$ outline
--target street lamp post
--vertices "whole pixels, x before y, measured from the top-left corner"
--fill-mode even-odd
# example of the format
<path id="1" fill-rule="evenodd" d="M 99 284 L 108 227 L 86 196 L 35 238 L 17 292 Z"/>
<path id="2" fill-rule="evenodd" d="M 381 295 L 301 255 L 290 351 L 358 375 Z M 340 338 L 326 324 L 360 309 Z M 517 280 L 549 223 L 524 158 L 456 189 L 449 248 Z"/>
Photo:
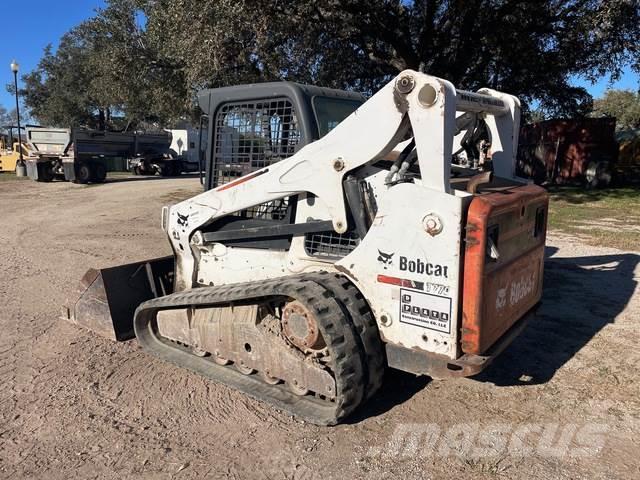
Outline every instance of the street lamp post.
<path id="1" fill-rule="evenodd" d="M 20 112 L 19 107 L 18 81 L 17 76 L 19 69 L 19 65 L 14 59 L 10 65 L 12 71 L 14 75 L 14 80 L 16 103 L 17 122 L 18 134 L 18 141 L 19 159 L 16 165 L 16 176 L 26 176 L 26 166 L 23 157 L 21 137 Z"/>

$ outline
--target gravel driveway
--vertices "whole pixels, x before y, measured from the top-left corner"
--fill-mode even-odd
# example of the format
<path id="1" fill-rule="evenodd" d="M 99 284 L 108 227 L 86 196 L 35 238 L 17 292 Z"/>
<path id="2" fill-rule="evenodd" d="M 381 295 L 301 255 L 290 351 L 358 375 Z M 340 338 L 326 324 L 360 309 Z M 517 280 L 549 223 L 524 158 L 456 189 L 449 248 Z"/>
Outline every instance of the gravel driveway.
<path id="1" fill-rule="evenodd" d="M 160 227 L 160 207 L 200 190 L 197 178 L 171 179 L 121 180 L 90 187 L 64 183 L 41 184 L 29 181 L 0 182 L 0 332 L 0 478 L 86 479 L 93 478 L 179 479 L 198 478 L 276 479 L 417 478 L 640 478 L 640 391 L 638 377 L 640 334 L 639 253 L 586 246 L 573 237 L 550 234 L 547 252 L 544 304 L 535 323 L 479 378 L 437 381 L 389 371 L 382 391 L 348 423 L 329 429 L 306 424 L 240 394 L 146 355 L 135 342 L 113 343 L 59 320 L 60 306 L 88 267 L 102 267 L 171 253 Z"/>

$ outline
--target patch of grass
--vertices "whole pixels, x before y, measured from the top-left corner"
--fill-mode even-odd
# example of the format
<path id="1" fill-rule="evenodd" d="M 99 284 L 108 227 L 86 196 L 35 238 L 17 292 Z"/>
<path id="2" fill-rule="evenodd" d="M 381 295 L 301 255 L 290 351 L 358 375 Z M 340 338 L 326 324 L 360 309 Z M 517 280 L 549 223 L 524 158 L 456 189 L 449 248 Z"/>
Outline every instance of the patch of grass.
<path id="1" fill-rule="evenodd" d="M 1 172 L 0 175 L 0 182 L 9 181 L 18 181 L 27 180 L 30 178 L 26 176 L 24 177 L 18 177 L 14 174 L 16 173 L 8 172 Z"/>
<path id="2" fill-rule="evenodd" d="M 131 172 L 119 171 L 109 171 L 107 174 L 107 178 L 125 178 L 129 177 L 133 175 Z"/>
<path id="3" fill-rule="evenodd" d="M 623 188 L 595 190 L 587 190 L 576 187 L 554 187 L 549 189 L 550 199 L 549 225 L 550 231 L 557 231 L 581 237 L 591 245 L 612 247 L 627 250 L 640 250 L 640 189 L 631 187 Z"/>

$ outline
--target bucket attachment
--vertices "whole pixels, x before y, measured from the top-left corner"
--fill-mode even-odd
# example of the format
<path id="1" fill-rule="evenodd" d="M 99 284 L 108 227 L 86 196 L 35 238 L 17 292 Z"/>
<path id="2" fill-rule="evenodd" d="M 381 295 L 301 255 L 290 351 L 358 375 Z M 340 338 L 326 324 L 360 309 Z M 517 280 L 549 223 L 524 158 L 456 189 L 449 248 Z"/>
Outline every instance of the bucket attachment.
<path id="1" fill-rule="evenodd" d="M 147 300 L 172 293 L 173 287 L 174 256 L 170 256 L 101 269 L 89 269 L 82 278 L 76 290 L 63 308 L 63 319 L 86 328 L 108 339 L 121 341 L 134 338 L 133 323 L 134 313 L 139 304 Z"/>

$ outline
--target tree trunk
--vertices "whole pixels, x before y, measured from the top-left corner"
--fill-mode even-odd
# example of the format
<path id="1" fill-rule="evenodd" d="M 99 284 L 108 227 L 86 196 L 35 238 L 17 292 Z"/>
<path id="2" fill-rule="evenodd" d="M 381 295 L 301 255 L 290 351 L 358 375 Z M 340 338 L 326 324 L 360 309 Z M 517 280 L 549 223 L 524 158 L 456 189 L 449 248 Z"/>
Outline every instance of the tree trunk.
<path id="1" fill-rule="evenodd" d="M 106 130 L 105 113 L 104 109 L 98 109 L 98 130 L 102 131 Z"/>

